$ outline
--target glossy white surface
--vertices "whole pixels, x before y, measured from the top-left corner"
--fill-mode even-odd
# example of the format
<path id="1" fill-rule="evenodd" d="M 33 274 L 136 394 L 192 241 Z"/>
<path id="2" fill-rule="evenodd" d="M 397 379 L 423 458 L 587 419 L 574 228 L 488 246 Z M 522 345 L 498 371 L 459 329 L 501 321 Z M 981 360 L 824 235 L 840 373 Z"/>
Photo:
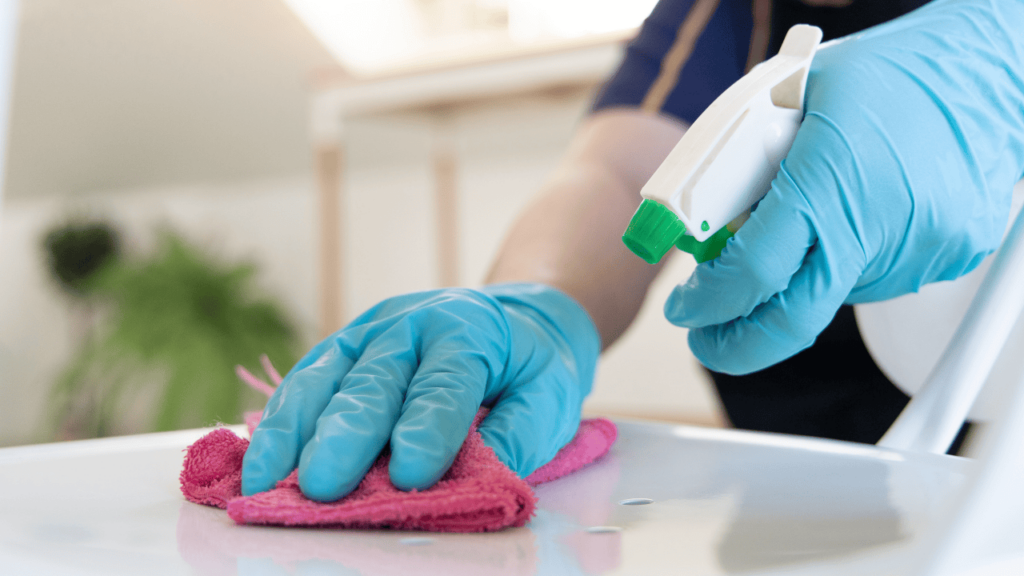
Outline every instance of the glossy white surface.
<path id="1" fill-rule="evenodd" d="M 177 479 L 185 446 L 205 432 L 201 430 L 0 450 L 0 574 L 365 574 L 706 574 L 855 574 L 900 573 L 909 547 L 938 513 L 939 505 L 962 482 L 972 463 L 958 458 L 883 450 L 868 446 L 743 432 L 620 421 L 620 440 L 603 460 L 569 477 L 538 487 L 539 513 L 527 527 L 494 534 L 463 535 L 235 526 L 223 511 L 187 503 L 179 493 Z M 620 505 L 621 500 L 651 498 L 651 504 Z"/>

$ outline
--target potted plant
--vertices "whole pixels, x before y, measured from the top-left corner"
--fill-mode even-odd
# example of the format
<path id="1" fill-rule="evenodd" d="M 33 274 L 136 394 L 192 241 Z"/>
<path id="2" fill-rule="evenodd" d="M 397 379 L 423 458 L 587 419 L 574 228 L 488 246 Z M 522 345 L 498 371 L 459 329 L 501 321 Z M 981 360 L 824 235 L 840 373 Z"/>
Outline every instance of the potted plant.
<path id="1" fill-rule="evenodd" d="M 298 346 L 295 331 L 278 305 L 257 295 L 252 285 L 255 265 L 219 263 L 172 232 L 164 232 L 154 254 L 134 261 L 119 255 L 116 233 L 110 225 L 73 223 L 50 232 L 44 241 L 52 273 L 74 302 L 99 310 L 92 328 L 86 332 L 79 350 L 53 388 L 53 405 L 60 438 L 102 436 L 114 433 L 167 430 L 210 425 L 219 421 L 239 421 L 243 410 L 259 406 L 264 399 L 237 382 L 233 368 L 239 364 L 254 368 L 260 354 L 265 353 L 281 367 L 292 366 Z"/>

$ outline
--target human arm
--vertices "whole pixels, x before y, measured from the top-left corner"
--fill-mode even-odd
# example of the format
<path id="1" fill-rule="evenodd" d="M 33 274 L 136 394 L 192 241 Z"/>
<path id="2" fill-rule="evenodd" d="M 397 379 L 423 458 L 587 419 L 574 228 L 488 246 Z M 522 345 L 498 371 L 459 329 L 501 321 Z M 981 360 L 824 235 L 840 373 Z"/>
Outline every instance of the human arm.
<path id="1" fill-rule="evenodd" d="M 488 283 L 535 282 L 554 287 L 573 298 L 590 314 L 601 336 L 602 347 L 606 347 L 616 340 L 634 319 L 650 284 L 660 269 L 637 258 L 622 244 L 621 235 L 637 206 L 640 189 L 686 130 L 680 121 L 665 116 L 647 114 L 635 109 L 620 108 L 597 112 L 583 121 L 568 151 L 543 191 L 518 219 L 506 238 L 487 279 Z"/>
<path id="2" fill-rule="evenodd" d="M 663 0 L 656 5 L 639 34 L 627 48 L 622 65 L 595 100 L 595 112 L 581 123 L 571 146 L 544 191 L 517 221 L 488 276 L 488 282 L 522 280 L 546 283 L 570 295 L 588 311 L 600 331 L 603 348 L 613 343 L 634 319 L 649 286 L 661 267 L 648 265 L 636 258 L 622 245 L 621 236 L 639 203 L 639 191 L 692 122 L 716 97 L 742 75 L 751 58 L 756 58 L 757 46 L 751 46 L 753 28 L 750 0 L 722 0 L 715 2 L 688 0 Z"/>

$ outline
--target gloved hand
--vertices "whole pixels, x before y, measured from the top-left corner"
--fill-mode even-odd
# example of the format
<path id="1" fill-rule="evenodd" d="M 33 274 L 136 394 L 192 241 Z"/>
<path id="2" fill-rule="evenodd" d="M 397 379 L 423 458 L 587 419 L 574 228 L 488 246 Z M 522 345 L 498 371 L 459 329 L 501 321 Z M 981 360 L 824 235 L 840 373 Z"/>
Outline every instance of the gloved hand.
<path id="1" fill-rule="evenodd" d="M 400 489 L 422 489 L 433 485 L 450 467 L 480 406 L 493 406 L 478 430 L 501 461 L 523 478 L 548 461 L 574 436 L 579 424 L 581 405 L 590 389 L 601 341 L 588 315 L 573 299 L 554 289 L 536 284 L 503 284 L 477 290 L 451 289 L 412 294 L 385 300 L 313 348 L 285 377 L 267 404 L 243 461 L 242 491 L 245 496 L 270 489 L 298 465 L 300 489 L 308 498 L 321 501 L 335 501 L 355 488 L 383 449 L 391 443 L 390 478 Z"/>
<path id="2" fill-rule="evenodd" d="M 954 279 L 972 270 L 999 245 L 1007 221 L 1013 185 L 1024 173 L 1024 0 L 938 0 L 921 9 L 818 51 L 807 82 L 804 123 L 770 190 L 716 261 L 700 264 L 687 282 L 677 287 L 666 302 L 665 315 L 673 324 L 690 328 L 689 344 L 697 359 L 713 370 L 737 375 L 763 369 L 809 347 L 843 304 L 883 300 L 916 291 L 926 283 Z"/>

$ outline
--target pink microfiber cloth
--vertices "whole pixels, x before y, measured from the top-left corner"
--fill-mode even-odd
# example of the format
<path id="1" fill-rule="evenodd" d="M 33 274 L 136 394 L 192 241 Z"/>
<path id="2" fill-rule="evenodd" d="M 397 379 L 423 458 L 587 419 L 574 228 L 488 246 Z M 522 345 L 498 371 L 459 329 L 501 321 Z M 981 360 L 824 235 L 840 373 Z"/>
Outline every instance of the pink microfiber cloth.
<path id="1" fill-rule="evenodd" d="M 617 436 L 616 425 L 605 419 L 589 419 L 582 422 L 575 437 L 547 464 L 523 481 L 498 460 L 493 451 L 484 444 L 476 428 L 487 412 L 483 408 L 478 414 L 461 449 L 449 470 L 438 483 L 427 490 L 404 492 L 391 485 L 388 473 L 389 454 L 385 451 L 353 492 L 336 502 L 322 503 L 305 498 L 300 491 L 295 471 L 269 491 L 247 497 L 241 496 L 241 463 L 249 442 L 226 429 L 218 429 L 206 435 L 188 448 L 180 479 L 183 493 L 189 501 L 227 509 L 229 516 L 240 524 L 261 524 L 295 526 L 324 526 L 358 528 L 385 528 L 447 532 L 471 532 L 494 531 L 511 526 L 523 526 L 533 514 L 537 500 L 530 486 L 553 480 L 582 468 L 607 453 Z M 273 389 L 241 368 L 238 376 L 254 387 L 267 392 Z M 281 379 L 265 359 L 263 366 L 276 384 Z M 251 433 L 258 422 L 258 414 L 245 418 Z"/>

